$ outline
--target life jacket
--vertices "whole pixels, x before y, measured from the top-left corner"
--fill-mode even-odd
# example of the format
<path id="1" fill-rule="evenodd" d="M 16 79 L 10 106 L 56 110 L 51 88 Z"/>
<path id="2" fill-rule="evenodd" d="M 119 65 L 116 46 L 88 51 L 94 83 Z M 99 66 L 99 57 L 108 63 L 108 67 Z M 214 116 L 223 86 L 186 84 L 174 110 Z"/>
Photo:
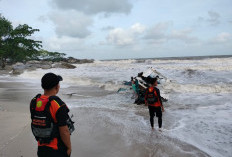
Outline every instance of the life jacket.
<path id="1" fill-rule="evenodd" d="M 148 105 L 157 107 L 161 106 L 161 104 L 158 97 L 157 93 L 154 87 L 149 87 L 147 90 L 146 96 L 146 100 L 148 104 Z"/>
<path id="2" fill-rule="evenodd" d="M 31 116 L 31 126 L 32 132 L 36 139 L 40 144 L 44 144 L 49 143 L 55 138 L 59 136 L 59 130 L 57 125 L 54 121 L 51 115 L 50 111 L 51 101 L 54 100 L 54 97 L 52 96 L 47 99 L 42 99 L 40 98 L 41 94 L 38 94 L 31 102 L 30 106 Z"/>

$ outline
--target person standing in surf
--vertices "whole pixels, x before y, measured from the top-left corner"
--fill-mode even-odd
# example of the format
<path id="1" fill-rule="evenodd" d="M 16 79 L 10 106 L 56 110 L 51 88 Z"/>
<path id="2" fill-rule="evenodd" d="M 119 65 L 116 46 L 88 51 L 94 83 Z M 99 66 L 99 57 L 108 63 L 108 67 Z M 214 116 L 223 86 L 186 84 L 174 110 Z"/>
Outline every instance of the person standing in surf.
<path id="1" fill-rule="evenodd" d="M 158 83 L 157 80 L 157 78 L 151 78 L 150 83 L 150 87 L 147 88 L 145 94 L 145 105 L 147 105 L 149 110 L 150 118 L 150 123 L 153 131 L 154 129 L 154 116 L 158 117 L 158 119 L 159 131 L 163 131 L 161 130 L 162 126 L 162 112 L 164 112 L 164 108 L 162 102 L 162 100 L 160 94 L 160 90 L 156 87 Z"/>

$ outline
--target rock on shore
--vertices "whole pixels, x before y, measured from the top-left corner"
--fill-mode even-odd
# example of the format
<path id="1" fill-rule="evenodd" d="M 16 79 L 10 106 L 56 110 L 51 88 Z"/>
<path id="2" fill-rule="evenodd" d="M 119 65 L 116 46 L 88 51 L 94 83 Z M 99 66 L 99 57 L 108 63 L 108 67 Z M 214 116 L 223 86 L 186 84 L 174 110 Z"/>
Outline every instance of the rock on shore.
<path id="1" fill-rule="evenodd" d="M 67 58 L 66 62 L 72 64 L 81 64 L 88 63 L 92 63 L 95 61 L 92 59 L 77 59 L 72 57 L 68 57 L 70 58 Z"/>
<path id="2" fill-rule="evenodd" d="M 52 67 L 52 62 L 44 61 L 33 61 L 35 60 L 26 62 L 26 64 L 20 62 L 16 62 L 18 63 L 12 65 L 12 74 L 20 74 L 24 72 L 24 70 L 36 70 L 38 68 L 47 69 L 51 69 Z"/>
<path id="3" fill-rule="evenodd" d="M 73 65 L 68 63 L 56 63 L 51 67 L 55 68 L 59 68 L 70 69 L 74 69 L 77 67 Z"/>
<path id="4" fill-rule="evenodd" d="M 18 62 L 14 64 L 11 66 L 7 66 L 9 71 L 13 70 L 12 71 L 12 74 L 18 75 L 24 72 L 24 70 L 35 70 L 39 68 L 46 69 L 56 68 L 71 69 L 75 69 L 76 67 L 76 66 L 72 64 L 76 64 L 93 63 L 94 61 L 95 60 L 82 59 L 84 60 L 78 59 L 76 59 L 72 57 L 68 57 L 65 61 L 60 62 L 44 61 L 39 61 L 35 60 L 29 61 L 24 64 L 25 63 Z"/>

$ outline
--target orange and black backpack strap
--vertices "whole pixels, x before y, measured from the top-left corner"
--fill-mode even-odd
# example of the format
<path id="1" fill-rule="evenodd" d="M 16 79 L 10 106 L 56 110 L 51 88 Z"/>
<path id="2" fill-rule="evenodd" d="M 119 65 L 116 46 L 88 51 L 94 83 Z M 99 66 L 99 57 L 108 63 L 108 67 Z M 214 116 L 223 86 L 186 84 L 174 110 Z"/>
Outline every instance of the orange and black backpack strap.
<path id="1" fill-rule="evenodd" d="M 35 110 L 36 106 L 37 98 L 38 98 L 42 95 L 41 94 L 37 94 L 31 101 L 30 106 L 30 111 L 31 115 L 34 113 L 31 113 Z"/>
<path id="2" fill-rule="evenodd" d="M 65 109 L 66 114 L 67 112 L 66 122 L 65 122 L 69 129 L 70 133 L 70 134 L 75 130 L 74 123 L 71 118 L 68 114 L 69 110 L 70 111 L 68 107 L 59 97 L 55 96 L 52 96 L 49 98 L 51 103 L 53 104 L 51 105 L 54 105 L 53 107 L 55 108 L 54 106 L 58 106 L 59 106 L 57 110 L 57 112 L 63 112 Z M 61 109 L 62 107 L 62 111 L 59 111 L 59 109 Z"/>
<path id="3" fill-rule="evenodd" d="M 66 104 L 64 103 L 66 102 L 64 102 L 57 96 L 50 96 L 49 99 L 50 102 L 55 101 L 57 105 L 58 104 L 60 107 L 66 105 L 65 106 L 68 110 L 69 113 L 69 110 Z"/>

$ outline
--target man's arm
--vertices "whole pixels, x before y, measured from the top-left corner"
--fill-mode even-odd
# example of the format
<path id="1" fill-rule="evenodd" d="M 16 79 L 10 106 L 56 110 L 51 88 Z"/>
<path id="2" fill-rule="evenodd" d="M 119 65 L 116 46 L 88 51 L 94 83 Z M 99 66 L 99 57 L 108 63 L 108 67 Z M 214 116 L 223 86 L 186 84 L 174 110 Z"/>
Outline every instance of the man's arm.
<path id="1" fill-rule="evenodd" d="M 160 91 L 157 87 L 156 90 L 159 100 L 161 104 L 162 107 L 162 99 L 161 98 Z"/>
<path id="2" fill-rule="evenodd" d="M 162 99 L 160 93 L 160 91 L 157 87 L 156 89 L 157 93 L 161 106 L 163 112 L 164 112 L 164 108 L 162 103 Z"/>
<path id="3" fill-rule="evenodd" d="M 148 87 L 145 91 L 145 97 L 144 95 L 145 105 L 147 105 L 148 107 L 147 98 Z"/>
<path id="4" fill-rule="evenodd" d="M 67 149 L 67 154 L 70 155 L 71 153 L 71 147 L 70 132 L 67 125 L 67 121 L 69 117 L 68 115 L 68 111 L 69 111 L 66 105 L 64 104 L 62 105 L 61 105 L 56 114 L 56 116 L 58 123 L 60 136 L 62 141 L 66 147 Z"/>
<path id="5" fill-rule="evenodd" d="M 59 129 L 61 139 L 67 148 L 67 154 L 70 155 L 71 153 L 71 144 L 70 133 L 67 125 L 63 126 L 60 126 Z"/>

